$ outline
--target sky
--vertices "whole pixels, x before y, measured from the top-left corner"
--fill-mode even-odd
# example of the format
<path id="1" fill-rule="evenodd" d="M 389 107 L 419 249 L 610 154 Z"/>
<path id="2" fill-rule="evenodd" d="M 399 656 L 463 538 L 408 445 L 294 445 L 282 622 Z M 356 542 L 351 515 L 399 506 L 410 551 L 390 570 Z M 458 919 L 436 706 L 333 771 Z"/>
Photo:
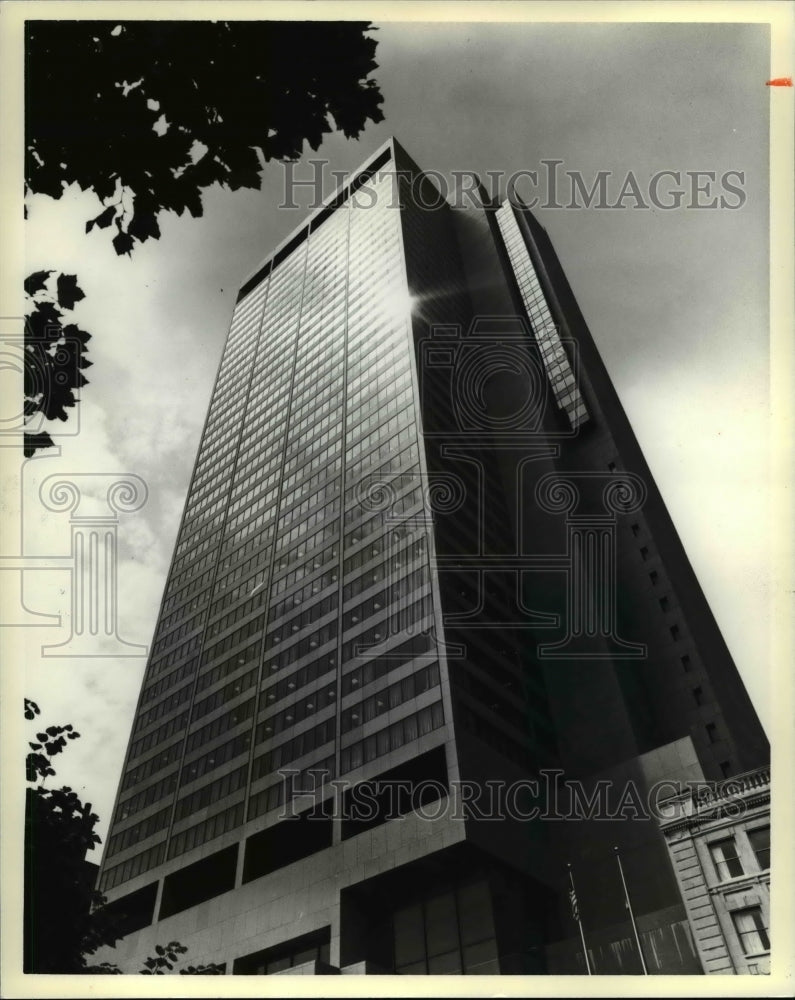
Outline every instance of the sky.
<path id="1" fill-rule="evenodd" d="M 769 733 L 773 717 L 770 676 L 769 419 L 768 213 L 769 39 L 766 26 L 719 24 L 414 24 L 378 22 L 377 70 L 386 121 L 367 128 L 357 142 L 333 134 L 308 158 L 328 160 L 328 170 L 353 170 L 392 133 L 423 168 L 442 172 L 539 170 L 541 161 L 555 159 L 590 182 L 605 169 L 621 182 L 630 170 L 643 187 L 660 170 L 742 172 L 744 203 L 737 209 L 539 209 L 535 214 L 546 227 L 756 709 Z M 119 515 L 118 633 L 127 643 L 150 644 L 208 402 L 239 286 L 273 247 L 305 218 L 305 209 L 279 209 L 285 169 L 271 162 L 258 192 L 207 191 L 202 219 L 161 216 L 161 239 L 137 246 L 131 259 L 114 255 L 107 231 L 84 232 L 85 221 L 100 210 L 93 195 L 71 190 L 60 200 L 32 197 L 24 233 L 26 274 L 44 267 L 76 274 L 86 296 L 74 313 L 91 334 L 89 384 L 83 391 L 78 416 L 65 425 L 58 456 L 42 453 L 22 468 L 23 551 L 28 555 L 69 555 L 69 515 L 43 510 L 37 490 L 49 475 L 134 473 L 148 485 L 147 502 L 138 512 Z M 145 663 L 144 657 L 42 657 L 41 646 L 69 637 L 69 575 L 65 569 L 25 574 L 24 603 L 33 612 L 62 615 L 61 627 L 29 624 L 24 633 L 25 694 L 39 703 L 46 724 L 71 722 L 82 734 L 57 761 L 57 781 L 72 786 L 100 815 L 99 835 L 107 829 Z M 310 176 L 306 164 L 296 167 L 296 176 Z"/>

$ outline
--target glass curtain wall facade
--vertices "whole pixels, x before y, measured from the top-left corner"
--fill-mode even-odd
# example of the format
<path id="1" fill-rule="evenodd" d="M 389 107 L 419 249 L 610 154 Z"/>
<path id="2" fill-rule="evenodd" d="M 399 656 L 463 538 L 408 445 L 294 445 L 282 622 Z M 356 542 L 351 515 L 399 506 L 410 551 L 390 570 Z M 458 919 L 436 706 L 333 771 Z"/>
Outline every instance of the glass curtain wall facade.
<path id="1" fill-rule="evenodd" d="M 248 823 L 283 806 L 286 787 L 279 768 L 313 771 L 323 780 L 346 774 L 444 725 L 439 669 L 431 633 L 433 617 L 411 349 L 410 305 L 394 174 L 383 172 L 369 181 L 367 191 L 341 201 L 238 302 L 214 390 L 137 712 L 99 885 L 105 891 L 211 842 L 229 843 Z M 383 482 L 389 483 L 389 503 L 384 505 Z"/>

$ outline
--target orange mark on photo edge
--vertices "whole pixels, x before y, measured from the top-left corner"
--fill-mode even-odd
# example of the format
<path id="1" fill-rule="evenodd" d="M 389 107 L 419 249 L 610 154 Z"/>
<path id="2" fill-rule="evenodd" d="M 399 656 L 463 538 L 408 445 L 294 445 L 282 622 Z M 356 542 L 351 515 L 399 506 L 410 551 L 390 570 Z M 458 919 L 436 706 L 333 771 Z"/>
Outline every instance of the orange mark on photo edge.
<path id="1" fill-rule="evenodd" d="M 792 77 L 781 77 L 772 79 L 766 82 L 766 86 L 771 87 L 793 87 L 793 82 Z"/>

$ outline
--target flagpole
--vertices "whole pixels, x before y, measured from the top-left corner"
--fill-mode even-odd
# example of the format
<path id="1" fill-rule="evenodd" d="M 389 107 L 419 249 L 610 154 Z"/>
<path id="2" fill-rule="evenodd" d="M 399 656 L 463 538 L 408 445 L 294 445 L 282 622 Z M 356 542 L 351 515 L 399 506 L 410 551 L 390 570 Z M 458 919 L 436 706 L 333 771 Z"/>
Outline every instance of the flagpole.
<path id="1" fill-rule="evenodd" d="M 631 922 L 644 975 L 648 975 L 648 969 L 645 960 L 638 931 L 631 904 L 622 864 L 618 850 L 618 847 L 614 847 L 615 856 L 617 861 L 623 887 L 625 898 L 626 906 L 629 912 Z"/>
<path id="2" fill-rule="evenodd" d="M 591 968 L 582 924 L 580 916 L 573 876 L 572 867 L 570 863 L 567 866 L 571 885 L 570 898 L 572 909 L 572 913 L 576 920 L 578 925 L 582 944 L 585 963 L 588 976 L 593 974 Z"/>

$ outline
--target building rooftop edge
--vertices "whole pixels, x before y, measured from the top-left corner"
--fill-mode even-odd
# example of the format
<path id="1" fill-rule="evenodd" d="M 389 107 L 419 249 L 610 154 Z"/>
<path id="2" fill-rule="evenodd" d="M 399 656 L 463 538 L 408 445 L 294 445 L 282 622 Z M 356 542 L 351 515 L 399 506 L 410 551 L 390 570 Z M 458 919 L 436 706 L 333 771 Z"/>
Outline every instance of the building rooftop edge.
<path id="1" fill-rule="evenodd" d="M 398 142 L 394 136 L 390 136 L 370 154 L 358 168 L 347 176 L 323 202 L 320 206 L 312 211 L 285 236 L 245 277 L 239 286 L 238 302 L 244 295 L 243 290 L 279 253 L 283 249 L 299 237 L 304 230 L 308 231 L 312 227 L 312 222 L 344 194 L 345 190 L 350 187 L 358 176 L 372 168 L 372 164 L 388 150 L 394 157 L 395 148 L 404 152 L 403 148 Z"/>

